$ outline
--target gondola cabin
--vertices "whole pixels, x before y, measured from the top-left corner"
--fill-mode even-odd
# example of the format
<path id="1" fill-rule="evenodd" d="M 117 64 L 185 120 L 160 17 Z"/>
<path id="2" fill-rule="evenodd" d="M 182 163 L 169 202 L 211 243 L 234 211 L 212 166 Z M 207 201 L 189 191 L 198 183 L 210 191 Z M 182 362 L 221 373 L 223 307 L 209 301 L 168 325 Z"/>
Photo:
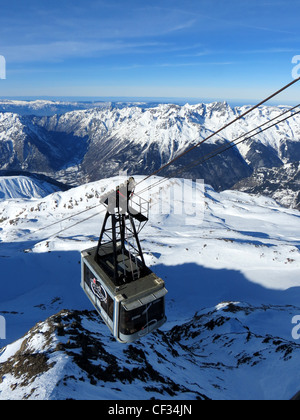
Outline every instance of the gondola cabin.
<path id="1" fill-rule="evenodd" d="M 115 284 L 110 274 L 110 262 L 109 253 L 103 260 L 101 264 L 95 264 L 95 254 L 98 248 L 93 248 L 82 253 L 82 281 L 81 286 L 98 312 L 109 328 L 116 339 L 121 342 L 128 343 L 136 340 L 158 328 L 165 322 L 165 296 L 167 292 L 164 286 L 164 282 L 149 270 L 139 279 L 127 284 L 119 285 Z M 131 271 L 130 263 L 128 260 L 124 262 L 120 260 L 120 268 L 123 272 L 123 265 Z"/>
<path id="2" fill-rule="evenodd" d="M 147 216 L 146 203 L 138 197 L 138 201 L 133 200 L 134 179 L 130 178 L 127 182 L 103 198 L 102 201 L 108 210 L 106 214 L 99 241 L 98 246 L 86 250 L 81 253 L 82 261 L 81 287 L 84 291 L 114 336 L 119 342 L 128 343 L 135 341 L 147 334 L 162 326 L 166 320 L 165 311 L 165 297 L 167 291 L 163 280 L 158 277 L 146 266 L 138 237 L 139 232 L 148 219 Z"/>

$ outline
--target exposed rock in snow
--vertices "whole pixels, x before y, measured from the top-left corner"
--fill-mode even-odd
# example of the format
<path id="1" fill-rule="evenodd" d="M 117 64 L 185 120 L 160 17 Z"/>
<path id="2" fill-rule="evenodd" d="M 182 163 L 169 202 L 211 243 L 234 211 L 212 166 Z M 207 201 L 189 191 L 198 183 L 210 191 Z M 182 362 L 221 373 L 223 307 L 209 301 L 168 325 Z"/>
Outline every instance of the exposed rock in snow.
<path id="1" fill-rule="evenodd" d="M 135 345 L 121 346 L 111 338 L 96 313 L 87 311 L 63 311 L 34 326 L 24 337 L 6 348 L 0 358 L 0 399 L 120 399 L 124 400 L 139 399 L 290 399 L 300 383 L 296 367 L 299 361 L 300 345 L 267 332 L 264 322 L 281 322 L 282 314 L 292 316 L 299 308 L 264 305 L 257 307 L 246 304 L 227 302 L 210 309 L 202 310 L 188 321 L 167 331 L 158 331 Z"/>
<path id="2" fill-rule="evenodd" d="M 277 202 L 286 207 L 294 208 L 300 210 L 300 179 L 299 162 L 287 164 L 280 167 L 274 168 L 260 168 L 254 171 L 251 177 L 244 179 L 233 186 L 233 189 L 237 189 L 241 191 L 253 194 L 260 194 L 274 198 Z"/>

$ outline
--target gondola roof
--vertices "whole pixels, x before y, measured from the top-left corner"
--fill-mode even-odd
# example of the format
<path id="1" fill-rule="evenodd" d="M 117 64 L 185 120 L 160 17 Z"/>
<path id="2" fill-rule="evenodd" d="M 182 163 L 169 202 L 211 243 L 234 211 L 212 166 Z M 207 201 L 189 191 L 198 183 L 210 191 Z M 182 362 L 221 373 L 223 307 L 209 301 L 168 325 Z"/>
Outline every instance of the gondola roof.
<path id="1" fill-rule="evenodd" d="M 164 290 L 164 281 L 157 276 L 148 268 L 144 268 L 139 279 L 119 285 L 115 284 L 112 277 L 108 273 L 105 264 L 106 259 L 102 256 L 102 264 L 95 263 L 95 257 L 97 250 L 97 246 L 84 251 L 83 256 L 88 265 L 93 268 L 93 270 L 104 282 L 106 286 L 113 296 L 122 295 L 128 304 L 137 300 L 142 299 L 141 303 L 148 303 L 144 301 L 145 296 L 149 296 L 152 300 L 156 297 L 160 297 L 166 293 L 161 290 Z M 131 264 L 136 264 L 132 260 Z M 121 265 L 124 262 L 120 261 Z M 151 298 L 152 293 L 153 297 Z"/>

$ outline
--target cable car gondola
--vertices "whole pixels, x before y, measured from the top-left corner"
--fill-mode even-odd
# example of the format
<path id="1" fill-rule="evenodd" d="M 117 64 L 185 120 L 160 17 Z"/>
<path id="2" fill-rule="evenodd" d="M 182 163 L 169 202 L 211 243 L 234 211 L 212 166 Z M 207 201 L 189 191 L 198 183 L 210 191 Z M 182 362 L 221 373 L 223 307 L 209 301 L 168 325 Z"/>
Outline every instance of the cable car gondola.
<path id="1" fill-rule="evenodd" d="M 166 322 L 165 309 L 165 296 L 167 292 L 164 281 L 158 277 L 146 266 L 138 236 L 139 233 L 148 220 L 149 203 L 134 194 L 134 188 L 136 184 L 132 177 L 123 184 L 101 198 L 101 202 L 106 206 L 107 210 L 97 246 L 86 250 L 81 253 L 82 265 L 81 286 L 97 311 L 118 341 L 124 343 L 129 343 L 134 341 L 162 326 Z"/>

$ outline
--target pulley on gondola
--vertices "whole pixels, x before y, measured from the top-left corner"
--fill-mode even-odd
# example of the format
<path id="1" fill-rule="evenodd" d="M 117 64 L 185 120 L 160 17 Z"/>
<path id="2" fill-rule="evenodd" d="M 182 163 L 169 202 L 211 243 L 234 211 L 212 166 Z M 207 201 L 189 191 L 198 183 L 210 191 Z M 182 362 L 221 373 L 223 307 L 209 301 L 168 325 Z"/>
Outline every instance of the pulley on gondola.
<path id="1" fill-rule="evenodd" d="M 119 342 L 126 343 L 132 342 L 162 326 L 166 320 L 165 311 L 165 297 L 167 291 L 163 280 L 158 277 L 146 266 L 138 235 L 141 230 L 148 220 L 149 203 L 134 193 L 135 183 L 134 178 L 130 178 L 126 182 L 104 196 L 101 201 L 107 209 L 98 244 L 96 247 L 88 249 L 82 252 L 82 267 L 81 286 L 99 314 L 111 331 L 113 335 Z"/>

